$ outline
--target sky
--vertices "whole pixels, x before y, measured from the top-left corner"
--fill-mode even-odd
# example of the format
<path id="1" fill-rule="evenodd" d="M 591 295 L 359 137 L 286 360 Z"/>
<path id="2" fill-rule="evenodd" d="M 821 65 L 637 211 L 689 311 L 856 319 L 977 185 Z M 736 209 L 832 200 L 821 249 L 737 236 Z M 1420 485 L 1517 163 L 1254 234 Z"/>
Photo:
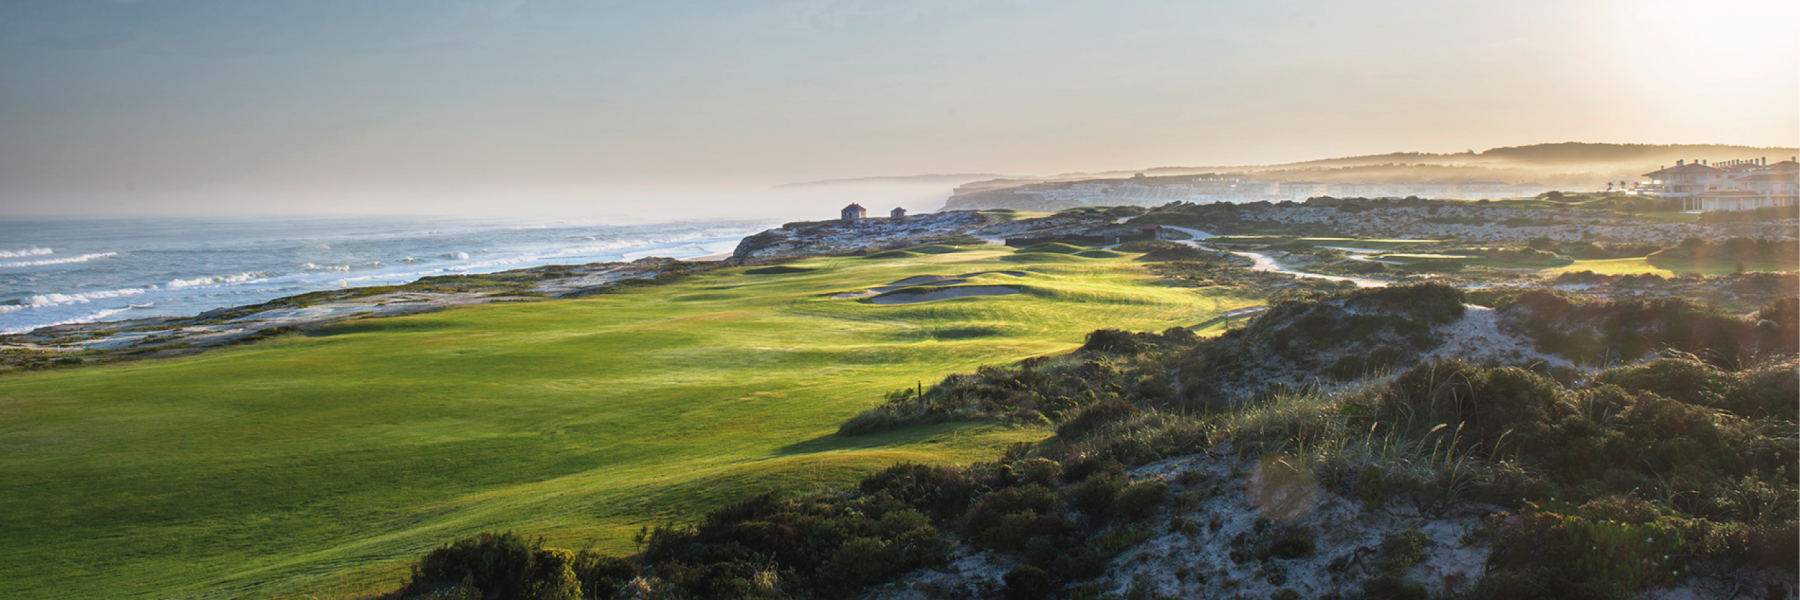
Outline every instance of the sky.
<path id="1" fill-rule="evenodd" d="M 1445 152 L 1560 141 L 1800 146 L 1800 2 L 1749 0 L 1728 5 L 1670 0 L 1361 1 L 925 0 L 367 0 L 10 0 L 0 4 L 0 217 L 365 213 L 558 213 L 745 216 L 772 205 L 836 201 L 770 191 L 783 182 L 936 173 L 1046 174 L 1181 165 L 1259 164 L 1398 151 Z M 918 211 L 943 198 L 942 186 L 891 190 Z"/>

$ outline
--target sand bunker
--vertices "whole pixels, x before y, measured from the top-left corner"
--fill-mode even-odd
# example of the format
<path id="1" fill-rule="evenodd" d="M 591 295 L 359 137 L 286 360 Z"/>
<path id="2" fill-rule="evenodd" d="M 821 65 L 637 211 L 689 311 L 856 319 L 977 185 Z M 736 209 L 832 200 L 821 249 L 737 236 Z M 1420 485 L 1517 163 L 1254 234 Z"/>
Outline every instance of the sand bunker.
<path id="1" fill-rule="evenodd" d="M 994 296 L 1018 294 L 1022 290 L 1008 286 L 956 286 L 915 293 L 898 292 L 881 295 L 871 298 L 870 303 L 886 305 L 907 304 L 947 299 L 980 296 Z"/>
<path id="2" fill-rule="evenodd" d="M 953 276 L 931 275 L 925 275 L 910 277 L 883 285 L 869 288 L 860 292 L 846 292 L 833 295 L 831 299 L 853 299 L 866 298 L 909 287 L 922 285 L 945 286 L 961 285 L 968 282 L 969 278 L 984 275 L 995 274 L 1016 277 L 1023 277 L 1027 274 L 1022 271 L 983 271 L 962 274 Z"/>

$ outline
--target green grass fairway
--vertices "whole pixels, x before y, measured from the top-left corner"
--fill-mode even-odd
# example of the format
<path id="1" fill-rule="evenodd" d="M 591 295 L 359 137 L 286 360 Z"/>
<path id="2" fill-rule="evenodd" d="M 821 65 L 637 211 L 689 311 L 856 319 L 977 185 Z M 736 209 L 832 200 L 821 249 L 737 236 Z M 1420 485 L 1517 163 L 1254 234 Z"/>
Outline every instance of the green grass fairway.
<path id="1" fill-rule="evenodd" d="M 1046 217 L 1055 214 L 1052 212 L 1028 211 L 1024 211 L 1012 209 L 989 209 L 977 211 L 981 214 L 1002 222 Z"/>
<path id="2" fill-rule="evenodd" d="M 1598 274 L 1611 275 L 1640 274 L 1655 274 L 1665 277 L 1673 277 L 1693 273 L 1699 273 L 1705 275 L 1728 275 L 1739 271 L 1737 265 L 1716 265 L 1697 269 L 1687 268 L 1665 268 L 1649 263 L 1645 257 L 1635 258 L 1592 260 L 1577 260 L 1566 266 L 1545 270 L 1546 273 L 1553 273 L 1591 271 Z M 1777 272 L 1792 270 L 1771 262 L 1765 263 L 1752 263 L 1743 265 L 1743 271 L 1754 271 Z"/>
<path id="3" fill-rule="evenodd" d="M 408 562 L 429 548 L 478 531 L 511 529 L 544 537 L 551 546 L 631 552 L 630 534 L 643 525 L 682 520 L 749 493 L 844 483 L 897 461 L 963 461 L 991 457 L 1009 443 L 1042 439 L 1045 430 L 948 423 L 847 439 L 832 435 L 839 422 L 879 402 L 884 392 L 957 372 L 1076 347 L 1089 330 L 1105 327 L 1147 330 L 1194 324 L 1259 301 L 1160 285 L 1131 259 L 1058 256 L 1057 262 L 1013 262 L 1010 248 L 988 247 L 937 254 L 910 252 L 890 259 L 818 258 L 775 269 L 721 269 L 669 284 L 574 300 L 494 305 L 360 323 L 184 358 L 0 377 L 0 532 L 0 576 L 7 599 L 333 597 L 397 585 Z M 990 276 L 1024 293 L 885 306 L 830 296 L 920 275 L 955 275 L 983 271 L 1023 271 L 1023 277 Z"/>

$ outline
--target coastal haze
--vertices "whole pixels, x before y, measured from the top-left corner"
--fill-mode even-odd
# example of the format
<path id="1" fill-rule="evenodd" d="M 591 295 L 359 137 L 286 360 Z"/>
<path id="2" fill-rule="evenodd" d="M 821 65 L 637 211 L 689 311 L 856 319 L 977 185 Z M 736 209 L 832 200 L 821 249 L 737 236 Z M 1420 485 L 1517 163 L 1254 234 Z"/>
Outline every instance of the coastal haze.
<path id="1" fill-rule="evenodd" d="M 1800 46 L 1795 5 L 1768 0 L 1719 8 L 1693 2 L 1596 0 L 1475 5 L 1406 1 L 1371 6 L 1336 3 L 970 2 L 357 2 L 27 1 L 0 10 L 0 217 L 94 217 L 373 214 L 639 219 L 814 218 L 852 197 L 872 206 L 935 210 L 959 181 L 897 179 L 830 187 L 780 187 L 788 183 L 921 174 L 1037 176 L 1183 165 L 1255 165 L 1402 151 L 1447 153 L 1566 140 L 1794 147 L 1800 132 Z"/>
<path id="2" fill-rule="evenodd" d="M 1104 598 L 1795 599 L 1800 546 L 1800 2 L 1643 0 L 1157 2 L 1053 0 L 10 0 L 0 3 L 0 525 L 0 597 L 28 600 L 766 598 L 886 600 Z"/>

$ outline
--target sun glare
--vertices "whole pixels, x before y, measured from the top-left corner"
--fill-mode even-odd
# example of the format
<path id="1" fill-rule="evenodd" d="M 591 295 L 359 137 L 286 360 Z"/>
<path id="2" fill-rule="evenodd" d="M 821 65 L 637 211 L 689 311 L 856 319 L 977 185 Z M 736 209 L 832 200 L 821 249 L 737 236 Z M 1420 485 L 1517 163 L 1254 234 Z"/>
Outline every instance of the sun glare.
<path id="1" fill-rule="evenodd" d="M 1646 2 L 1615 2 L 1604 12 L 1605 61 L 1616 81 L 1630 89 L 1643 107 L 1661 106 L 1659 112 L 1669 119 L 1700 119 L 1690 111 L 1696 102 L 1711 106 L 1731 105 L 1756 112 L 1776 109 L 1768 101 L 1794 93 L 1794 75 L 1797 61 L 1796 44 L 1800 42 L 1800 4 L 1782 1 L 1757 1 L 1729 4 L 1666 0 Z"/>
<path id="2" fill-rule="evenodd" d="M 1775 58 L 1776 54 L 1792 53 L 1794 43 L 1800 36 L 1800 5 L 1780 0 L 1743 2 L 1726 4 L 1678 0 L 1654 2 L 1628 2 L 1615 5 L 1616 22 L 1626 24 L 1621 33 L 1645 44 L 1636 47 L 1641 56 L 1667 59 L 1681 57 L 1688 61 L 1701 61 L 1709 63 L 1761 63 Z"/>

